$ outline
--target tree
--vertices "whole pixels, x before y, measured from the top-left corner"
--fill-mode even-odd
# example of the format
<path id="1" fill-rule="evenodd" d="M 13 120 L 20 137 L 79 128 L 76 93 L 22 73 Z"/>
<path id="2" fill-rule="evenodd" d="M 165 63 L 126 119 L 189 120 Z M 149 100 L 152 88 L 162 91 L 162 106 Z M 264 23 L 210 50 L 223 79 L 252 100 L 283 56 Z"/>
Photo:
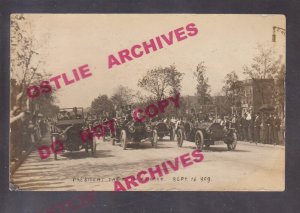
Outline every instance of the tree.
<path id="1" fill-rule="evenodd" d="M 114 108 L 113 103 L 108 97 L 107 95 L 100 95 L 92 101 L 91 105 L 91 109 L 92 113 L 94 113 L 98 115 L 103 115 L 103 113 L 113 114 L 112 113 L 114 112 Z"/>
<path id="2" fill-rule="evenodd" d="M 244 68 L 243 66 L 244 72 L 242 72 L 252 79 L 275 79 L 275 85 L 276 83 L 276 76 L 278 76 L 281 70 L 282 66 L 281 62 L 282 56 L 276 57 L 274 49 L 271 47 L 264 46 L 262 45 L 258 45 L 257 50 L 258 48 L 258 54 L 253 58 L 253 62 L 249 67 L 245 65 Z M 257 90 L 262 101 L 262 105 L 266 103 L 265 85 L 258 84 Z M 277 97 L 276 96 L 276 91 L 274 87 L 273 89 L 273 96 Z M 273 83 L 272 86 L 274 86 Z"/>
<path id="3" fill-rule="evenodd" d="M 207 69 L 205 65 L 204 66 L 204 61 L 203 61 L 198 64 L 195 72 L 193 73 L 196 79 L 197 83 L 196 92 L 197 97 L 198 95 L 198 103 L 202 105 L 212 104 L 212 100 L 210 94 L 210 86 L 208 83 L 208 77 L 204 76 L 206 75 L 206 71 Z"/>
<path id="4" fill-rule="evenodd" d="M 171 65 L 168 67 L 163 68 L 161 67 L 155 68 L 151 70 L 148 70 L 146 74 L 143 78 L 138 80 L 138 86 L 149 92 L 154 95 L 157 100 L 158 100 L 174 95 L 179 92 L 180 92 L 181 88 L 181 81 L 183 77 L 183 73 L 181 73 L 176 69 L 175 65 Z"/>
<path id="5" fill-rule="evenodd" d="M 127 87 L 120 85 L 116 90 L 113 95 L 112 94 L 111 100 L 115 106 L 125 106 L 129 104 L 132 104 L 132 102 L 134 95 L 133 90 Z"/>
<path id="6" fill-rule="evenodd" d="M 54 103 L 56 99 L 56 98 L 51 91 L 51 93 L 47 93 L 42 95 L 37 98 L 30 100 L 32 106 L 38 105 L 38 112 L 43 114 L 45 116 L 50 117 L 54 117 L 59 111 L 59 107 L 56 105 Z"/>
<path id="7" fill-rule="evenodd" d="M 281 55 L 280 57 L 276 59 L 275 57 L 275 53 L 273 48 L 269 48 L 265 46 L 261 45 L 258 45 L 257 50 L 258 48 L 258 54 L 253 58 L 253 62 L 249 67 L 245 65 L 243 68 L 244 72 L 243 73 L 248 76 L 252 79 L 264 79 L 271 78 L 273 79 L 275 75 L 279 72 L 281 64 Z"/>
<path id="8" fill-rule="evenodd" d="M 38 85 L 42 81 L 47 79 L 51 76 L 43 70 L 40 65 L 44 64 L 44 57 L 39 53 L 39 49 L 47 42 L 37 42 L 31 30 L 31 21 L 22 14 L 12 14 L 11 19 L 11 77 L 15 83 L 10 86 L 12 86 L 11 91 L 12 99 L 19 97 L 17 101 L 13 100 L 13 103 L 21 109 L 26 108 L 26 92 L 29 85 L 34 84 Z M 53 104 L 55 100 L 54 91 L 53 89 L 52 92 L 42 96 L 36 99 L 29 99 L 33 105 L 39 105 L 40 112 L 46 115 L 50 116 L 57 112 L 57 107 Z M 15 106 L 11 105 L 11 109 Z M 48 39 L 46 34 L 45 39 Z"/>
<path id="9" fill-rule="evenodd" d="M 11 62 L 11 76 L 17 80 L 17 83 L 21 85 L 22 91 L 25 91 L 29 84 L 31 84 L 39 75 L 43 76 L 48 75 L 39 67 L 44 61 L 38 50 L 41 46 L 34 38 L 31 31 L 31 24 L 29 20 L 22 14 L 17 14 L 11 16 Z"/>
<path id="10" fill-rule="evenodd" d="M 240 81 L 238 76 L 235 71 L 231 71 L 233 72 L 227 74 L 225 77 L 224 82 L 225 84 L 222 89 L 225 94 L 226 100 L 231 106 L 236 107 L 241 107 L 241 103 L 242 95 L 243 84 L 242 81 Z"/>

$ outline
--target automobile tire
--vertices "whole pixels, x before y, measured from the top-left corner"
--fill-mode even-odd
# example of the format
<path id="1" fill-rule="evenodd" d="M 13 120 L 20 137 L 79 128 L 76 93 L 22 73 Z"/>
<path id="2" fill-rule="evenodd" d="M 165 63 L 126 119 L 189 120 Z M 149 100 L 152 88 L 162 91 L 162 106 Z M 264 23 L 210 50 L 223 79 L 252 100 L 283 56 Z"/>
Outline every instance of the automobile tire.
<path id="1" fill-rule="evenodd" d="M 171 128 L 170 133 L 170 141 L 174 141 L 175 137 L 175 129 L 173 128 Z"/>
<path id="2" fill-rule="evenodd" d="M 54 160 L 57 160 L 57 154 L 55 150 L 54 153 Z M 56 139 L 54 135 L 52 138 L 51 136 L 52 142 L 52 144 L 55 140 L 56 142 Z M 55 148 L 56 150 L 56 147 Z"/>
<path id="3" fill-rule="evenodd" d="M 235 149 L 237 145 L 237 135 L 238 134 L 234 133 L 232 135 L 232 142 L 227 144 L 227 147 L 229 151 L 234 150 L 235 150 Z"/>
<path id="4" fill-rule="evenodd" d="M 178 147 L 182 147 L 183 143 L 183 130 L 182 129 L 178 129 L 177 134 L 177 143 Z"/>
<path id="5" fill-rule="evenodd" d="M 198 130 L 195 135 L 195 141 L 196 147 L 198 150 L 202 150 L 203 148 L 204 143 L 204 139 L 203 134 L 201 130 Z"/>
<path id="6" fill-rule="evenodd" d="M 158 146 L 158 139 L 157 130 L 153 130 L 152 141 L 151 140 L 152 147 L 157 148 Z"/>
<path id="7" fill-rule="evenodd" d="M 91 149 L 92 155 L 95 155 L 96 153 L 96 141 L 94 138 L 92 141 L 92 148 Z"/>
<path id="8" fill-rule="evenodd" d="M 127 141 L 126 132 L 127 131 L 123 130 L 121 132 L 121 138 L 120 136 L 121 140 L 121 145 L 124 151 L 125 150 L 126 150 L 127 145 Z"/>

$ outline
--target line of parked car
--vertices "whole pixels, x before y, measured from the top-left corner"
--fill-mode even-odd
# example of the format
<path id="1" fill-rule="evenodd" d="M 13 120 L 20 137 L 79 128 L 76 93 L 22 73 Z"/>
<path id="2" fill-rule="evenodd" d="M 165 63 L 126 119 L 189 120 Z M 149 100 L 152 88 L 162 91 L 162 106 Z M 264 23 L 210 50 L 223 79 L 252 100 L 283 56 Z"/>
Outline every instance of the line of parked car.
<path id="1" fill-rule="evenodd" d="M 194 142 L 197 149 L 202 150 L 206 146 L 207 148 L 212 145 L 222 144 L 226 144 L 229 151 L 235 149 L 237 144 L 237 134 L 235 129 L 229 126 L 220 124 L 215 121 L 204 121 L 198 122 L 178 120 L 171 120 L 167 119 L 163 120 L 157 120 L 153 119 L 143 122 L 136 122 L 130 117 L 114 118 L 115 132 L 109 131 L 112 129 L 108 127 L 105 129 L 97 129 L 97 131 L 105 131 L 103 135 L 104 139 L 108 134 L 112 139 L 112 145 L 120 144 L 125 151 L 131 144 L 138 144 L 142 142 L 150 141 L 153 148 L 158 148 L 158 141 L 166 136 L 170 137 L 170 141 L 174 141 L 176 138 L 178 147 L 182 147 L 184 140 Z M 83 108 L 77 107 L 79 108 L 65 108 L 61 109 L 51 127 L 51 140 L 53 141 L 58 140 L 63 142 L 66 151 L 77 151 L 84 149 L 88 153 L 90 149 L 93 156 L 96 152 L 96 142 L 95 137 L 89 137 L 83 142 L 81 137 L 80 137 L 83 131 L 89 130 L 89 134 L 99 135 L 99 132 L 90 131 L 99 122 L 90 120 L 84 117 Z M 63 116 L 67 114 L 69 116 Z"/>

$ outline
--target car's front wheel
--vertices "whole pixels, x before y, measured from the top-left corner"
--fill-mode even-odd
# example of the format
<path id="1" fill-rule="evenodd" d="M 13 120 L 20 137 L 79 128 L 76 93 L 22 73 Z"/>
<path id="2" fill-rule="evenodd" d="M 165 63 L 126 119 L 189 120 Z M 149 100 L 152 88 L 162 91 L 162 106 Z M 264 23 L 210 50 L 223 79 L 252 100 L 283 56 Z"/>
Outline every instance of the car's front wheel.
<path id="1" fill-rule="evenodd" d="M 54 151 L 54 159 L 57 160 L 57 154 L 56 150 L 56 146 L 55 144 Z M 54 136 L 52 136 L 52 144 L 56 141 L 56 137 Z"/>
<path id="2" fill-rule="evenodd" d="M 183 141 L 183 130 L 182 129 L 178 129 L 177 134 L 177 143 L 178 147 L 182 147 Z"/>
<path id="3" fill-rule="evenodd" d="M 123 130 L 121 132 L 121 138 L 120 136 L 121 140 L 121 145 L 124 151 L 126 149 L 127 145 L 127 139 L 126 132 L 127 131 Z"/>
<path id="4" fill-rule="evenodd" d="M 91 149 L 92 155 L 95 155 L 96 153 L 96 141 L 94 138 L 92 141 L 92 148 Z"/>
<path id="5" fill-rule="evenodd" d="M 203 134 L 201 130 L 198 130 L 196 133 L 195 137 L 195 141 L 196 147 L 198 150 L 202 150 L 203 148 L 204 143 L 204 139 Z"/>
<path id="6" fill-rule="evenodd" d="M 170 141 L 174 141 L 175 137 L 175 129 L 173 128 L 171 128 L 170 133 Z"/>
<path id="7" fill-rule="evenodd" d="M 153 147 L 157 148 L 158 144 L 158 139 L 157 130 L 153 130 L 152 140 L 151 141 L 152 147 Z"/>
<path id="8" fill-rule="evenodd" d="M 236 133 L 232 133 L 232 140 L 231 138 L 232 142 L 227 144 L 227 147 L 229 151 L 234 150 L 235 150 L 235 149 L 237 145 L 237 134 Z"/>

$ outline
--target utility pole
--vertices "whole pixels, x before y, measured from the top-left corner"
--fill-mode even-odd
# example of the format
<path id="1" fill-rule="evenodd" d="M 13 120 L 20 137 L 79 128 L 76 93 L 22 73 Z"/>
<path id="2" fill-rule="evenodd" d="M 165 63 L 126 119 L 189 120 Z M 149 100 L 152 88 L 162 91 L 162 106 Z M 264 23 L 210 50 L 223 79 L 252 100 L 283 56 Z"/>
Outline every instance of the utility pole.
<path id="1" fill-rule="evenodd" d="M 281 34 L 285 36 L 286 34 L 286 30 L 283 28 L 275 26 L 273 26 L 273 27 L 272 42 L 276 42 L 276 32 L 280 32 Z"/>

